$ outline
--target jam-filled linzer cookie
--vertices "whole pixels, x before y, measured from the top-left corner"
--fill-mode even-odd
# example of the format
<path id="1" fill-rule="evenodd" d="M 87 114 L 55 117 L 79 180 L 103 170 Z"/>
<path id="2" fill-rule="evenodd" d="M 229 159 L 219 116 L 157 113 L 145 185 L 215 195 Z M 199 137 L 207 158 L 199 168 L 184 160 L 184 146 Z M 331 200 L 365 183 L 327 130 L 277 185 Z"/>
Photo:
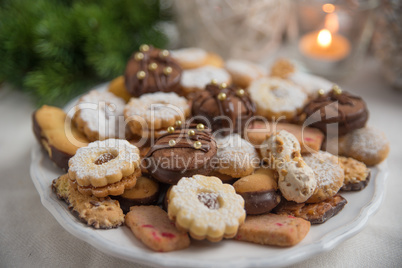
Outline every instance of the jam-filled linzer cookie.
<path id="1" fill-rule="evenodd" d="M 198 240 L 207 239 L 213 242 L 217 242 L 225 238 L 232 238 L 236 235 L 239 225 L 243 223 L 246 216 L 244 208 L 244 201 L 242 197 L 236 193 L 234 187 L 228 184 L 223 184 L 219 178 L 196 175 L 192 177 L 185 177 L 180 180 L 177 185 L 173 186 L 169 194 L 168 209 L 168 215 L 171 220 L 175 221 L 177 227 L 181 230 L 189 231 L 191 237 Z"/>
<path id="2" fill-rule="evenodd" d="M 145 162 L 149 173 L 151 173 L 154 178 L 163 183 L 175 184 L 183 177 L 193 176 L 194 174 L 207 175 L 213 170 L 213 165 L 211 161 L 216 154 L 217 150 L 216 142 L 211 134 L 211 130 L 207 128 L 202 124 L 191 124 L 186 127 L 184 122 L 178 121 L 175 125 L 168 128 L 167 133 L 158 138 L 150 150 L 145 158 Z"/>
<path id="3" fill-rule="evenodd" d="M 145 44 L 140 46 L 140 51 L 133 54 L 127 64 L 125 72 L 125 83 L 127 91 L 133 96 L 138 97 L 143 94 L 157 92 L 173 92 L 180 93 L 180 84 L 182 70 L 178 63 L 170 56 L 170 52 L 167 50 L 160 50 Z"/>
<path id="4" fill-rule="evenodd" d="M 293 120 L 297 113 L 302 109 L 306 102 L 308 97 L 301 87 L 286 80 L 278 78 L 268 78 L 264 77 L 253 81 L 248 89 L 252 100 L 256 103 L 257 110 L 257 114 L 265 117 L 269 120 L 273 120 L 284 119 L 288 121 Z"/>
<path id="5" fill-rule="evenodd" d="M 59 108 L 50 106 L 44 105 L 33 113 L 32 117 L 33 125 L 33 131 L 36 138 L 42 147 L 48 154 L 51 160 L 59 167 L 65 170 L 68 170 L 68 161 L 76 152 L 78 148 L 85 146 L 89 143 L 88 139 L 68 120 L 64 111 Z"/>
<path id="6" fill-rule="evenodd" d="M 122 195 L 125 189 L 129 189 L 135 186 L 137 177 L 141 175 L 139 149 L 125 140 L 109 139 L 104 141 L 98 141 L 90 143 L 87 147 L 80 148 L 74 156 L 69 160 L 69 175 L 71 184 L 81 193 L 85 195 L 93 195 L 97 197 L 105 197 L 109 195 Z"/>
<path id="7" fill-rule="evenodd" d="M 233 86 L 229 86 L 225 83 L 219 84 L 214 81 L 207 85 L 204 91 L 197 92 L 193 97 L 192 111 L 193 115 L 206 119 L 211 125 L 213 131 L 224 129 L 221 131 L 227 133 L 232 131 L 239 134 L 243 133 L 245 125 L 255 112 L 255 105 L 251 100 L 246 90 Z M 207 123 L 199 119 L 200 123 Z"/>
<path id="8" fill-rule="evenodd" d="M 332 90 L 326 94 L 320 95 L 315 99 L 311 100 L 303 109 L 301 120 L 308 124 L 308 125 L 319 129 L 325 133 L 337 131 L 338 135 L 341 136 L 346 134 L 356 129 L 363 128 L 368 120 L 369 112 L 363 99 L 341 90 L 337 85 L 334 85 Z M 329 128 L 329 124 L 334 124 L 337 123 L 336 129 Z"/>

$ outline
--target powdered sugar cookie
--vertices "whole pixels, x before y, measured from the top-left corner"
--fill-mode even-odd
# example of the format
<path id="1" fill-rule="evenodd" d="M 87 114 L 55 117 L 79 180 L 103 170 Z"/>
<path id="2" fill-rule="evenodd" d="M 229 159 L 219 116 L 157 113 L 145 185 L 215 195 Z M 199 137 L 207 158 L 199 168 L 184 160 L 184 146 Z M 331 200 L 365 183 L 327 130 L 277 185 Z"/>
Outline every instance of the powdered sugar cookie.
<path id="1" fill-rule="evenodd" d="M 109 138 L 126 138 L 126 125 L 124 121 L 123 110 L 124 110 L 125 102 L 122 98 L 116 96 L 109 92 L 100 92 L 95 90 L 94 89 L 80 99 L 76 107 L 76 112 L 74 115 L 73 120 L 76 124 L 79 130 L 85 134 L 90 141 L 101 140 Z"/>
<path id="2" fill-rule="evenodd" d="M 169 194 L 168 213 L 169 218 L 175 221 L 176 225 L 179 229 L 189 231 L 191 237 L 198 240 L 207 239 L 213 242 L 219 242 L 223 237 L 230 238 L 235 236 L 239 227 L 244 221 L 246 214 L 244 208 L 244 201 L 242 197 L 236 194 L 235 189 L 230 184 L 223 184 L 219 178 L 196 175 L 192 177 L 185 177 L 180 180 L 177 185 L 173 186 Z"/>
<path id="3" fill-rule="evenodd" d="M 232 78 L 234 84 L 244 88 L 247 88 L 253 80 L 260 78 L 266 75 L 265 69 L 261 66 L 252 62 L 244 60 L 228 59 L 225 64 L 225 68 L 230 74 Z"/>
<path id="4" fill-rule="evenodd" d="M 319 93 L 324 94 L 328 92 L 332 89 L 333 84 L 332 82 L 320 77 L 298 70 L 294 64 L 288 60 L 284 59 L 280 59 L 275 62 L 271 68 L 270 76 L 289 80 L 295 84 L 301 86 L 306 93 L 312 98 L 316 97 Z"/>
<path id="5" fill-rule="evenodd" d="M 171 54 L 174 59 L 178 62 L 183 69 L 191 69 L 200 67 L 205 65 L 207 61 L 208 56 L 208 52 L 203 49 L 194 47 L 189 47 L 191 48 L 185 48 L 174 50 L 171 51 Z"/>
<path id="6" fill-rule="evenodd" d="M 264 158 L 269 164 L 279 175 L 278 184 L 280 190 L 285 198 L 290 201 L 294 201 L 298 203 L 304 202 L 312 196 L 316 187 L 317 183 L 313 170 L 303 161 L 300 152 L 301 148 L 299 143 L 295 136 L 284 130 L 283 130 L 275 134 L 273 134 L 262 144 L 261 153 Z"/>
<path id="7" fill-rule="evenodd" d="M 216 170 L 220 173 L 229 175 L 234 178 L 238 178 L 246 176 L 252 174 L 256 167 L 258 167 L 260 163 L 260 160 L 257 152 L 253 145 L 241 138 L 241 136 L 237 134 L 232 134 L 225 137 L 216 138 L 218 148 L 216 157 L 218 160 Z"/>
<path id="8" fill-rule="evenodd" d="M 326 146 L 326 150 L 331 153 L 353 158 L 364 163 L 368 166 L 372 166 L 376 165 L 380 163 L 387 158 L 390 149 L 388 140 L 383 132 L 379 130 L 372 127 L 366 127 L 359 129 L 355 130 L 339 138 L 339 140 L 335 138 L 327 141 Z"/>
<path id="9" fill-rule="evenodd" d="M 136 177 L 140 175 L 140 169 L 139 164 L 140 160 L 139 149 L 125 140 L 120 140 L 110 139 L 103 141 L 98 141 L 91 143 L 86 147 L 80 148 L 74 156 L 69 160 L 69 176 L 73 186 L 76 185 L 79 191 L 84 194 L 90 195 L 92 194 L 98 197 L 104 197 L 108 195 L 119 195 L 123 193 L 124 189 L 134 187 L 136 182 Z"/>
<path id="10" fill-rule="evenodd" d="M 197 68 L 208 65 L 214 66 L 219 68 L 223 68 L 223 60 L 218 54 L 208 52 L 200 48 L 191 47 L 189 48 L 184 48 L 170 51 L 172 56 L 180 65 L 184 69 L 192 69 Z"/>
<path id="11" fill-rule="evenodd" d="M 304 105 L 307 100 L 307 94 L 302 89 L 302 88 L 288 81 L 278 78 L 259 78 L 261 79 L 254 80 L 249 87 L 250 98 L 256 103 L 257 109 L 257 114 L 265 117 L 270 120 L 274 120 L 283 117 L 287 120 L 292 120 L 298 112 Z"/>
<path id="12" fill-rule="evenodd" d="M 124 215 L 117 201 L 113 200 L 108 197 L 102 198 L 98 198 L 94 196 L 89 196 L 83 195 L 71 186 L 69 182 L 69 177 L 67 173 L 54 180 L 52 184 L 52 188 L 59 198 L 63 200 L 67 203 L 70 210 L 84 222 L 97 229 L 104 229 L 115 228 L 123 224 L 124 220 Z"/>
<path id="13" fill-rule="evenodd" d="M 178 96 L 177 94 L 172 92 L 168 93 L 160 92 L 155 93 L 145 94 L 138 98 L 132 98 L 126 106 L 124 110 L 124 116 L 131 131 L 132 132 L 143 137 L 152 137 L 150 136 L 158 137 L 166 133 L 166 129 L 170 126 L 173 126 L 178 119 L 183 122 L 190 113 L 190 107 L 187 100 L 183 97 Z"/>
<path id="14" fill-rule="evenodd" d="M 125 223 L 131 230 L 136 237 L 147 246 L 153 250 L 159 252 L 168 252 L 187 248 L 190 244 L 190 240 L 187 233 L 181 232 L 171 223 L 165 211 L 163 211 L 160 207 L 154 206 L 133 206 L 125 218 Z"/>
<path id="15" fill-rule="evenodd" d="M 181 86 L 185 95 L 188 95 L 189 93 L 201 90 L 204 90 L 205 86 L 213 80 L 219 84 L 223 83 L 230 84 L 231 80 L 230 74 L 224 69 L 208 65 L 204 66 L 194 69 L 188 70 L 184 70 L 182 76 L 181 82 Z"/>
<path id="16" fill-rule="evenodd" d="M 303 157 L 305 162 L 314 172 L 317 181 L 317 185 L 313 195 L 305 202 L 310 203 L 317 203 L 327 199 L 337 194 L 340 189 L 343 185 L 344 179 L 344 172 L 342 168 L 338 163 L 338 158 L 335 156 L 327 152 L 320 151 Z"/>

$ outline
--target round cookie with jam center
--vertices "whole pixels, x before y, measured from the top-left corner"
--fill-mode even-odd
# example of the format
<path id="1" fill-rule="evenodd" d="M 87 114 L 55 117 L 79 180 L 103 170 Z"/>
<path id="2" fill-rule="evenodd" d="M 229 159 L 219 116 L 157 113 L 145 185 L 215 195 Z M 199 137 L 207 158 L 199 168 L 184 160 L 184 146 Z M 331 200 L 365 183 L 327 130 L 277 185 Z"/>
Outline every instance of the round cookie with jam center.
<path id="1" fill-rule="evenodd" d="M 245 207 L 247 214 L 253 215 L 258 214 L 268 213 L 277 206 L 280 202 L 281 198 L 277 191 L 278 187 L 277 183 L 274 177 L 274 172 L 270 169 L 270 175 L 260 173 L 247 176 L 240 179 L 233 184 L 237 194 L 241 195 L 245 201 Z"/>
<path id="2" fill-rule="evenodd" d="M 170 56 L 170 52 L 167 50 L 160 50 L 148 45 L 142 45 L 139 51 L 133 54 L 127 64 L 125 72 L 125 83 L 127 91 L 133 96 L 138 97 L 146 93 L 163 92 L 171 92 L 180 93 L 180 84 L 182 70 L 178 63 Z"/>
<path id="3" fill-rule="evenodd" d="M 309 122 L 314 122 L 308 126 L 318 128 L 326 134 L 333 131 L 332 129 L 328 129 L 328 125 L 338 123 L 337 131 L 339 136 L 344 135 L 356 129 L 359 129 L 364 127 L 368 119 L 369 114 L 365 102 L 359 97 L 343 91 L 339 87 L 335 85 L 331 91 L 312 100 L 303 108 L 302 117 L 302 121 Z"/>
<path id="4" fill-rule="evenodd" d="M 229 86 L 225 83 L 218 84 L 214 82 L 207 85 L 204 91 L 197 92 L 193 99 L 192 112 L 194 116 L 206 118 L 207 122 L 202 122 L 198 120 L 201 123 L 210 123 L 213 131 L 222 130 L 223 133 L 233 132 L 241 134 L 242 133 L 247 122 L 255 114 L 255 106 L 249 97 L 248 93 L 243 89 L 233 86 Z"/>
<path id="5" fill-rule="evenodd" d="M 213 169 L 213 165 L 211 161 L 217 153 L 217 144 L 211 134 L 211 130 L 200 124 L 191 124 L 187 126 L 183 126 L 169 127 L 167 133 L 158 138 L 147 154 L 144 160 L 148 171 L 154 178 L 163 183 L 171 184 L 175 184 L 183 177 L 188 177 L 196 174 L 203 175 L 208 175 Z"/>

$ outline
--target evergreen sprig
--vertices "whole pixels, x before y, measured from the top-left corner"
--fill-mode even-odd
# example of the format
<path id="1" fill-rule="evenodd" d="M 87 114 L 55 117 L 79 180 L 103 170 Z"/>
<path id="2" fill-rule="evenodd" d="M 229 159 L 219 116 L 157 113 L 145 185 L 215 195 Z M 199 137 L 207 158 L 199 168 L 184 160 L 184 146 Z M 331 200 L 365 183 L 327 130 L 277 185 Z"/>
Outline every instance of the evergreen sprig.
<path id="1" fill-rule="evenodd" d="M 6 81 L 23 90 L 34 97 L 38 105 L 44 104 L 63 105 L 70 99 L 98 83 L 109 80 L 123 73 L 128 57 L 143 43 L 152 44 L 157 47 L 163 47 L 167 41 L 167 37 L 157 29 L 156 24 L 167 17 L 161 13 L 158 1 L 140 0 L 35 0 L 0 0 L 0 69 L 0 81 Z"/>

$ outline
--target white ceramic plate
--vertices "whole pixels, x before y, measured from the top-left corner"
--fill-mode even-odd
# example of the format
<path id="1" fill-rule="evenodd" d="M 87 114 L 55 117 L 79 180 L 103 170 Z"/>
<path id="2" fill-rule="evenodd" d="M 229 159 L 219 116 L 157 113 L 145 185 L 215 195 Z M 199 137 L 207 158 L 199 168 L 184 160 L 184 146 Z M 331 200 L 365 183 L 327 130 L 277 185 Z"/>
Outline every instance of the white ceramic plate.
<path id="1" fill-rule="evenodd" d="M 313 225 L 310 231 L 304 240 L 296 246 L 288 248 L 280 248 L 258 245 L 250 243 L 228 240 L 217 243 L 212 243 L 205 241 L 192 241 L 191 247 L 185 250 L 168 253 L 157 253 L 150 250 L 137 240 L 128 228 L 124 226 L 116 229 L 104 230 L 96 230 L 85 225 L 70 213 L 65 203 L 57 198 L 50 188 L 52 180 L 61 175 L 62 171 L 53 164 L 42 150 L 38 144 L 32 149 L 32 159 L 30 171 L 31 177 L 40 196 L 42 204 L 46 207 L 60 224 L 69 232 L 78 238 L 87 242 L 96 248 L 110 255 L 143 264 L 166 267 L 274 267 L 290 265 L 309 258 L 322 252 L 328 251 L 362 230 L 370 218 L 379 208 L 383 198 L 388 171 L 386 162 L 372 169 L 371 180 L 369 184 L 363 191 L 357 192 L 342 193 L 348 202 L 344 209 L 336 216 L 325 223 L 320 225 Z M 66 108 L 71 107 L 71 102 Z"/>

